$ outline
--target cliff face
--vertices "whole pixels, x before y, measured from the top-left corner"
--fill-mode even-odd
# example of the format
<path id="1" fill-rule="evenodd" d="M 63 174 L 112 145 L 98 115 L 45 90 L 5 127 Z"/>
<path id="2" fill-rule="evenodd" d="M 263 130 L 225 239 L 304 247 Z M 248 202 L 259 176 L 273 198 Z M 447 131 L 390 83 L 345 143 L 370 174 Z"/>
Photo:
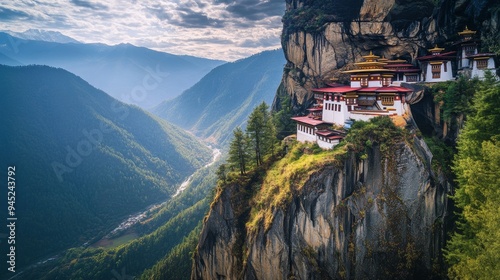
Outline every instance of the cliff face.
<path id="1" fill-rule="evenodd" d="M 280 102 L 285 94 L 290 95 L 296 112 L 302 112 L 311 105 L 312 99 L 309 89 L 322 86 L 333 77 L 343 81 L 348 80 L 339 73 L 355 61 L 360 61 L 362 56 L 371 51 L 378 55 L 388 58 L 402 58 L 414 63 L 416 57 L 426 54 L 428 48 L 437 43 L 450 49 L 455 48 L 450 44 L 457 39 L 457 32 L 463 30 L 464 26 L 480 31 L 484 46 L 490 51 L 499 50 L 499 28 L 500 2 L 493 0 L 443 0 L 439 1 L 423 0 L 389 0 L 385 1 L 367 0 L 341 1 L 287 0 L 286 12 L 283 19 L 282 45 L 287 59 L 281 86 L 273 105 L 273 109 L 280 109 Z"/>
<path id="2" fill-rule="evenodd" d="M 359 160 L 351 153 L 338 165 L 319 166 L 296 191 L 292 191 L 291 199 L 279 207 L 270 208 L 273 219 L 252 229 L 246 224 L 257 209 L 250 199 L 259 186 L 233 184 L 224 188 L 217 197 L 205 222 L 193 263 L 192 279 L 412 279 L 441 278 L 443 270 L 440 256 L 446 234 L 446 225 L 449 217 L 447 193 L 452 189 L 443 175 L 433 173 L 430 167 L 432 155 L 423 141 L 415 138 L 413 143 L 399 143 L 386 158 L 377 145 L 369 149 L 366 159 Z M 311 88 L 323 86 L 332 76 L 342 82 L 348 79 L 340 73 L 369 52 L 389 58 L 403 58 L 412 62 L 437 43 L 451 50 L 459 32 L 466 26 L 479 31 L 484 44 L 492 51 L 500 51 L 499 25 L 500 3 L 494 0 L 396 0 L 380 1 L 374 0 L 330 1 L 308 0 L 286 0 L 287 8 L 283 21 L 282 45 L 287 59 L 282 81 L 274 101 L 273 109 L 279 110 L 286 94 L 291 97 L 295 113 L 303 113 L 312 103 Z M 409 98 L 420 99 L 423 105 L 415 107 L 419 124 L 426 124 L 430 130 L 440 131 L 454 140 L 456 133 L 440 127 L 439 110 L 428 93 Z"/>
<path id="3" fill-rule="evenodd" d="M 269 227 L 261 226 L 248 233 L 244 223 L 248 220 L 249 207 L 243 186 L 232 185 L 224 189 L 214 204 L 205 223 L 194 260 L 192 279 L 383 279 L 390 278 L 407 279 L 429 277 L 439 268 L 439 257 L 445 232 L 442 225 L 446 216 L 447 202 L 446 195 L 447 185 L 434 177 L 428 167 L 431 155 L 416 138 L 414 145 L 399 144 L 388 159 L 383 159 L 379 147 L 370 148 L 366 160 L 356 160 L 352 154 L 348 156 L 341 168 L 328 165 L 320 168 L 311 175 L 298 193 L 294 193 L 291 201 L 284 206 L 273 209 L 273 220 Z"/>

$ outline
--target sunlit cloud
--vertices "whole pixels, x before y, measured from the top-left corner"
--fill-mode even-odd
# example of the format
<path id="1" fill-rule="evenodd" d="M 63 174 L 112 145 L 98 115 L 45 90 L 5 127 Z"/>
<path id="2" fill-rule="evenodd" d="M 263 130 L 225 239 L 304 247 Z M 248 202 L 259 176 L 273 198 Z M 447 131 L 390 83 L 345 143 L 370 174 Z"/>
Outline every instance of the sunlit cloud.
<path id="1" fill-rule="evenodd" d="M 89 0 L 49 1 L 42 0 L 32 1 L 14 1 L 0 0 L 0 29 L 20 32 L 34 28 L 60 32 L 82 42 L 97 42 L 109 44 L 129 43 L 175 54 L 185 54 L 227 60 L 235 60 L 268 49 L 280 48 L 281 18 L 284 12 L 285 0 L 243 0 L 237 1 L 219 0 L 127 1 L 114 0 L 105 2 Z"/>

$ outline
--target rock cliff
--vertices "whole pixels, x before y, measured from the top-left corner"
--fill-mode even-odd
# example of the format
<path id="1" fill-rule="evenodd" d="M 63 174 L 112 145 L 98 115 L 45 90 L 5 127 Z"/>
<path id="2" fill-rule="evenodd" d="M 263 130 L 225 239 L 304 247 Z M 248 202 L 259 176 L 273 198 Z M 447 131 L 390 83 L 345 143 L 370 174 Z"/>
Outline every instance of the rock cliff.
<path id="1" fill-rule="evenodd" d="M 499 18 L 500 14 L 500 2 L 493 0 L 443 0 L 439 1 L 423 0 L 394 0 L 380 1 L 376 0 L 332 1 L 304 0 L 286 0 L 286 10 L 283 20 L 282 46 L 287 60 L 281 86 L 278 91 L 273 106 L 275 110 L 281 108 L 281 101 L 285 94 L 290 95 L 296 113 L 302 113 L 312 104 L 311 88 L 322 86 L 333 77 L 345 82 L 347 78 L 340 73 L 370 51 L 387 58 L 402 58 L 414 63 L 416 57 L 426 54 L 428 48 L 438 44 L 453 50 L 452 42 L 458 39 L 457 33 L 467 26 L 480 32 L 484 50 L 500 52 Z"/>
<path id="2" fill-rule="evenodd" d="M 444 278 L 441 255 L 450 215 L 447 195 L 452 189 L 444 175 L 434 173 L 431 167 L 432 154 L 420 138 L 414 137 L 412 141 L 401 141 L 388 152 L 381 152 L 384 142 L 369 148 L 365 157 L 360 158 L 350 151 L 340 163 L 319 165 L 311 174 L 291 177 L 290 181 L 304 179 L 303 183 L 291 192 L 290 198 L 278 207 L 269 207 L 272 218 L 252 227 L 248 225 L 258 208 L 252 198 L 261 186 L 256 179 L 249 183 L 233 183 L 220 190 L 205 221 L 193 262 L 192 279 L 421 279 Z M 309 89 L 325 85 L 332 77 L 342 82 L 348 79 L 340 73 L 370 51 L 388 58 L 402 58 L 412 62 L 436 43 L 451 49 L 457 33 L 466 26 L 480 31 L 483 46 L 490 51 L 500 52 L 499 26 L 500 2 L 492 0 L 414 0 L 354 0 L 350 1 L 286 0 L 286 12 L 283 18 L 282 46 L 287 60 L 281 84 L 274 100 L 273 109 L 280 110 L 283 100 L 291 100 L 295 114 L 303 113 L 313 100 Z M 424 125 L 429 124 L 429 134 L 440 130 L 446 136 L 448 129 L 439 127 L 439 116 L 431 95 L 421 94 L 422 105 L 412 109 Z"/>
<path id="3" fill-rule="evenodd" d="M 274 207 L 272 213 L 273 219 L 268 227 L 261 225 L 251 232 L 245 225 L 249 217 L 250 208 L 247 190 L 253 187 L 235 184 L 226 187 L 215 201 L 205 222 L 194 261 L 192 279 L 407 279 L 436 277 L 440 267 L 440 254 L 445 234 L 443 224 L 447 215 L 447 183 L 434 176 L 429 168 L 432 155 L 421 141 L 415 137 L 414 144 L 398 143 L 387 158 L 383 156 L 378 145 L 368 150 L 367 158 L 362 160 L 349 153 L 341 165 L 327 164 L 317 169 L 308 177 L 306 182 L 283 207 Z"/>

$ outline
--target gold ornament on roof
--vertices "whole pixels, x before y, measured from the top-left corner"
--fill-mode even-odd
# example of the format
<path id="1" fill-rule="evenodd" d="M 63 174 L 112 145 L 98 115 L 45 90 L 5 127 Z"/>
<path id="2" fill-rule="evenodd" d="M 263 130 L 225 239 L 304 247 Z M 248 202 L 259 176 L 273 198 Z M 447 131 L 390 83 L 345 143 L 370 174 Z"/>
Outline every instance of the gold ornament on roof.
<path id="1" fill-rule="evenodd" d="M 443 48 L 439 48 L 437 44 L 434 46 L 434 48 L 427 50 L 430 52 L 435 53 L 439 53 L 443 51 L 445 49 Z"/>
<path id="2" fill-rule="evenodd" d="M 464 30 L 460 32 L 457 33 L 461 36 L 474 35 L 476 32 L 477 31 L 469 30 L 467 26 L 466 26 Z"/>

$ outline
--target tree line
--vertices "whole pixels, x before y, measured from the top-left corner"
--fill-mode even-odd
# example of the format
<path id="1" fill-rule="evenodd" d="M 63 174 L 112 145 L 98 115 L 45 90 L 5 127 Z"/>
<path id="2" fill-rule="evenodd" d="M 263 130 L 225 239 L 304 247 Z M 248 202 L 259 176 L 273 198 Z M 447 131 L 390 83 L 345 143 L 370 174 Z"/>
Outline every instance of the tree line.
<path id="1" fill-rule="evenodd" d="M 453 197 L 459 212 L 459 218 L 456 229 L 447 245 L 445 252 L 445 257 L 449 265 L 448 276 L 452 279 L 496 279 L 500 273 L 500 137 L 500 82 L 489 73 L 485 80 L 479 83 L 472 100 L 472 105 L 463 130 L 459 136 L 457 148 L 458 152 L 455 158 L 452 168 L 457 178 L 458 187 Z"/>
<path id="2" fill-rule="evenodd" d="M 267 157 L 275 155 L 278 142 L 276 120 L 271 113 L 267 104 L 264 101 L 253 110 L 248 119 L 245 131 L 239 126 L 233 132 L 233 138 L 229 146 L 228 159 L 226 164 L 220 166 L 218 173 L 219 177 L 223 179 L 228 171 L 237 171 L 241 175 L 245 175 L 251 169 L 262 165 Z"/>

